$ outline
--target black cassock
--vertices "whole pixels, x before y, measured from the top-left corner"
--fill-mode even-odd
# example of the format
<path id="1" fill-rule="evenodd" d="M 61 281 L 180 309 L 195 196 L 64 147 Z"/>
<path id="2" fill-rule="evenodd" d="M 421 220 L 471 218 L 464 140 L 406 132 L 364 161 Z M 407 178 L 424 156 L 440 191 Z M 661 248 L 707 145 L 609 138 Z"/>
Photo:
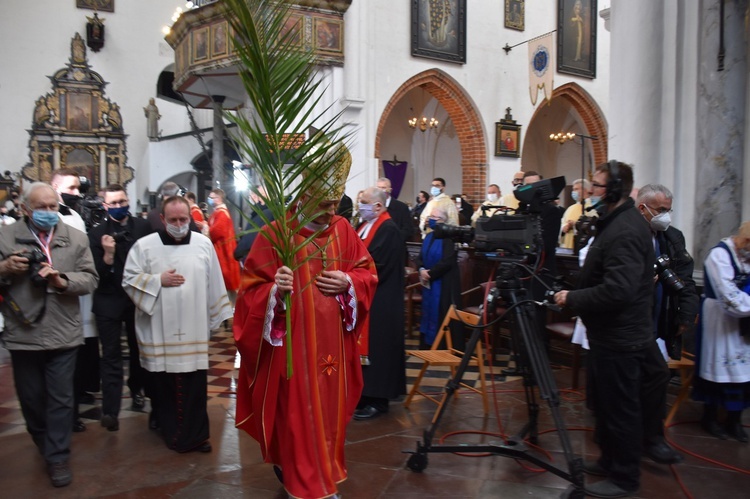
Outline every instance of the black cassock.
<path id="1" fill-rule="evenodd" d="M 377 269 L 378 283 L 369 314 L 370 327 L 369 336 L 369 366 L 363 366 L 364 387 L 362 395 L 368 397 L 393 399 L 406 393 L 404 317 L 404 297 L 405 245 L 398 227 L 393 220 L 387 220 L 379 226 L 368 247 Z"/>

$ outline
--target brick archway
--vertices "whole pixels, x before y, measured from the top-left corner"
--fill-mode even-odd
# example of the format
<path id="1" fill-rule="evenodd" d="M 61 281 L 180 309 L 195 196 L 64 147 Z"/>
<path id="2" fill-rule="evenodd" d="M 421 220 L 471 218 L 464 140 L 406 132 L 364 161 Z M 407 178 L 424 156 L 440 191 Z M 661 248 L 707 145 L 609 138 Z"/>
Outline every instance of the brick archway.
<path id="1" fill-rule="evenodd" d="M 594 166 L 608 161 L 608 126 L 605 118 L 601 110 L 595 100 L 581 87 L 575 83 L 568 83 L 558 88 L 554 88 L 553 99 L 565 99 L 577 112 L 581 118 L 588 135 L 595 136 L 599 140 L 591 141 L 594 158 Z M 533 123 L 544 106 L 547 102 L 547 98 L 535 111 L 529 124 Z"/>
<path id="2" fill-rule="evenodd" d="M 430 69 L 414 76 L 402 84 L 390 99 L 381 116 L 378 126 L 375 141 L 374 156 L 380 159 L 380 139 L 387 120 L 397 103 L 411 90 L 418 87 L 422 88 L 438 101 L 447 112 L 454 124 L 461 149 L 462 188 L 461 192 L 467 194 L 470 202 L 475 202 L 483 199 L 486 184 L 488 159 L 485 135 L 480 116 L 474 105 L 462 87 L 449 75 L 438 69 Z"/>

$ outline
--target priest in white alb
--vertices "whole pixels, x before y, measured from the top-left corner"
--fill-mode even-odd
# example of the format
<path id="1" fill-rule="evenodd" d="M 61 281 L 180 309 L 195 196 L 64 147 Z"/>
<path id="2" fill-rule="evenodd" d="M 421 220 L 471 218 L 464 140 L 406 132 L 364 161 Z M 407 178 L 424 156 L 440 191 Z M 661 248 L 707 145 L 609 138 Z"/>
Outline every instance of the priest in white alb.
<path id="1" fill-rule="evenodd" d="M 161 218 L 167 229 L 138 239 L 128 254 L 123 277 L 123 287 L 136 305 L 136 332 L 140 349 L 141 364 L 150 374 L 152 411 L 151 426 L 160 428 L 168 447 L 179 452 L 197 451 L 211 452 L 207 406 L 207 374 L 210 331 L 232 316 L 232 308 L 227 296 L 220 265 L 212 243 L 207 237 L 189 230 L 190 208 L 185 198 L 173 196 L 163 202 Z"/>

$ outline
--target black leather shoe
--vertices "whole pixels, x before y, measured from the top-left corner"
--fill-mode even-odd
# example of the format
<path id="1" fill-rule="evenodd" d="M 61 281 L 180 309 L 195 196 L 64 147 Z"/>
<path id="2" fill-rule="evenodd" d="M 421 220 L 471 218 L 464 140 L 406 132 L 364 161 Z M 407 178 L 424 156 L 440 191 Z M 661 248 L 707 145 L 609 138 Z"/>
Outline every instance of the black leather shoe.
<path id="1" fill-rule="evenodd" d="M 738 422 L 728 425 L 726 429 L 728 435 L 734 438 L 740 442 L 745 443 L 749 441 L 748 435 L 744 430 L 742 424 Z"/>
<path id="2" fill-rule="evenodd" d="M 593 497 L 606 498 L 615 498 L 633 496 L 637 491 L 637 489 L 633 490 L 627 490 L 615 484 L 609 480 L 605 480 L 590 485 L 586 485 L 585 489 L 585 493 Z"/>
<path id="3" fill-rule="evenodd" d="M 148 421 L 149 429 L 152 430 L 156 431 L 160 430 L 160 426 L 157 418 L 154 412 L 152 410 L 149 416 L 149 423 Z"/>
<path id="4" fill-rule="evenodd" d="M 675 464 L 683 461 L 683 456 L 664 442 L 663 442 L 646 447 L 644 454 L 654 461 L 661 464 Z"/>
<path id="5" fill-rule="evenodd" d="M 598 461 L 592 460 L 585 460 L 583 463 L 583 469 L 584 473 L 594 476 L 599 476 L 604 477 L 608 476 L 608 472 L 605 468 L 600 465 Z"/>
<path id="6" fill-rule="evenodd" d="M 94 405 L 96 402 L 95 396 L 93 394 L 86 392 L 82 393 L 79 398 L 79 403 L 84 404 L 90 405 Z"/>
<path id="7" fill-rule="evenodd" d="M 203 453 L 208 453 L 212 452 L 212 447 L 209 441 L 207 441 L 202 444 L 194 449 L 195 451 Z"/>
<path id="8" fill-rule="evenodd" d="M 54 487 L 63 487 L 69 485 L 72 481 L 72 473 L 67 462 L 61 462 L 57 463 L 48 463 L 48 472 L 51 482 Z"/>
<path id="9" fill-rule="evenodd" d="M 102 417 L 100 422 L 101 426 L 105 428 L 109 431 L 119 431 L 119 422 L 116 416 L 108 415 L 104 414 Z"/>
<path id="10" fill-rule="evenodd" d="M 356 420 L 367 420 L 372 419 L 380 415 L 382 413 L 378 409 L 370 405 L 366 405 L 366 406 L 360 409 L 355 410 L 353 418 Z"/>
<path id="11" fill-rule="evenodd" d="M 86 426 L 83 421 L 79 418 L 74 421 L 73 426 L 73 432 L 80 433 L 80 432 L 84 432 L 86 430 Z"/>
<path id="12" fill-rule="evenodd" d="M 717 438 L 722 440 L 726 440 L 729 436 L 725 429 L 715 420 L 705 421 L 707 420 L 701 420 L 701 427 L 707 432 Z"/>
<path id="13" fill-rule="evenodd" d="M 131 410 L 139 412 L 142 412 L 145 407 L 145 396 L 138 392 L 131 392 L 131 400 L 132 398 Z"/>
<path id="14" fill-rule="evenodd" d="M 283 476 L 282 471 L 280 467 L 276 465 L 273 465 L 273 470 L 277 478 L 282 485 L 283 485 Z"/>

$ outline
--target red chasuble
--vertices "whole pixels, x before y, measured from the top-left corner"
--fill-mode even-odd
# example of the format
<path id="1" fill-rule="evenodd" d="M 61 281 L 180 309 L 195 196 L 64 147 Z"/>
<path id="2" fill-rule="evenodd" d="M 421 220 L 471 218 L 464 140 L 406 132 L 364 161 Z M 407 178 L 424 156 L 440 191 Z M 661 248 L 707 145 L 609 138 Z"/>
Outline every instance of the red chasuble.
<path id="1" fill-rule="evenodd" d="M 235 291 L 239 288 L 240 280 L 240 271 L 239 262 L 235 260 L 233 254 L 237 244 L 232 219 L 225 205 L 215 209 L 209 219 L 209 232 L 210 238 L 214 245 L 220 264 L 226 288 L 229 291 Z"/>
<path id="2" fill-rule="evenodd" d="M 290 340 L 289 334 L 282 338 L 281 346 L 272 346 L 263 336 L 264 327 L 269 328 L 272 317 L 279 321 L 282 314 L 274 292 L 274 275 L 281 263 L 275 251 L 265 236 L 273 237 L 266 226 L 256 240 L 247 258 L 235 310 L 234 337 L 242 358 L 237 387 L 236 426 L 246 431 L 259 442 L 265 461 L 282 467 L 285 489 L 292 497 L 323 498 L 337 492 L 336 484 L 347 478 L 344 456 L 345 431 L 359 400 L 363 384 L 357 341 L 376 289 L 377 277 L 374 264 L 362 242 L 346 220 L 336 215 L 327 230 L 297 253 L 299 267 L 295 270 L 292 315 L 293 376 L 287 380 L 286 341 Z M 351 279 L 350 294 L 337 297 L 324 296 L 314 283 L 315 276 L 325 270 L 341 270 Z M 300 245 L 313 232 L 303 229 L 295 238 L 294 245 Z M 356 320 L 351 331 L 346 326 Z"/>

